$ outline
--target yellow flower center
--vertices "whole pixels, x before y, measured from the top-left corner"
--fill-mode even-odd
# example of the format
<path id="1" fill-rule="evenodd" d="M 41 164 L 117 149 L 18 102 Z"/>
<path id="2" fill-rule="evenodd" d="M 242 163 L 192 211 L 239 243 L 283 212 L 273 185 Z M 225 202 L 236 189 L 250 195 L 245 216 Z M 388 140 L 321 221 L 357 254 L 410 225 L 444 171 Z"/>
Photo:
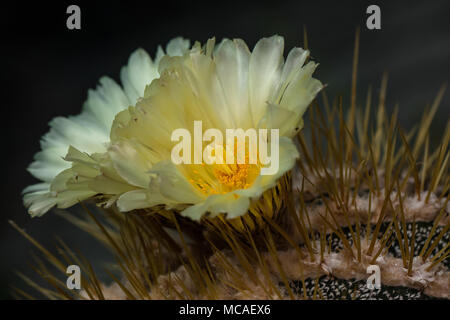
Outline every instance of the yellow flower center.
<path id="1" fill-rule="evenodd" d="M 241 164 L 237 163 L 229 164 L 213 164 L 209 165 L 204 163 L 197 165 L 193 164 L 189 165 L 185 165 L 185 173 L 188 177 L 190 182 L 205 195 L 220 194 L 224 194 L 237 189 L 246 189 L 250 187 L 260 172 L 260 164 L 250 164 L 248 153 L 245 157 L 245 163 Z"/>
<path id="2" fill-rule="evenodd" d="M 249 187 L 249 183 L 247 181 L 249 170 L 249 164 L 246 163 L 244 164 L 222 165 L 217 168 L 213 169 L 214 174 L 221 184 L 231 189 L 245 189 Z"/>

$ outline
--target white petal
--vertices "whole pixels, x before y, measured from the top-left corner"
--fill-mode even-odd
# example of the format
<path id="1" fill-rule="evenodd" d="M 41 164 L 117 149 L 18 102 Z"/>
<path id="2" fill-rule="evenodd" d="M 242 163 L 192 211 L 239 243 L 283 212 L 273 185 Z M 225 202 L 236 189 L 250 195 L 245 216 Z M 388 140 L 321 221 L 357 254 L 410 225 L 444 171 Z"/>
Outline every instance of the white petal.
<path id="1" fill-rule="evenodd" d="M 95 119 L 89 115 L 84 114 L 67 118 L 61 117 L 54 118 L 50 123 L 51 130 L 42 138 L 42 151 L 38 152 L 34 157 L 35 161 L 28 166 L 28 171 L 34 176 L 42 181 L 49 182 L 60 172 L 70 167 L 70 163 L 63 159 L 67 152 L 70 145 L 89 153 L 98 152 L 102 152 L 106 151 L 105 144 L 109 139 L 109 133 L 101 126 L 95 123 Z"/>
<path id="2" fill-rule="evenodd" d="M 181 56 L 185 54 L 189 49 L 190 45 L 190 41 L 181 37 L 176 37 L 178 38 L 175 38 L 170 41 L 169 42 L 166 47 L 166 53 L 170 56 Z"/>
<path id="3" fill-rule="evenodd" d="M 100 84 L 95 90 L 89 90 L 88 94 L 88 98 L 84 105 L 84 110 L 94 116 L 96 120 L 94 125 L 102 126 L 104 131 L 108 134 L 111 125 L 116 114 L 130 105 L 131 103 L 120 86 L 113 80 L 107 77 L 103 77 L 99 80 Z"/>
<path id="4" fill-rule="evenodd" d="M 62 159 L 64 154 L 58 150 L 47 149 L 39 152 L 34 157 L 35 161 L 31 163 L 27 169 L 32 175 L 42 181 L 49 182 L 61 171 L 70 167 L 70 163 L 68 163 Z"/>
<path id="5" fill-rule="evenodd" d="M 302 68 L 304 63 L 309 55 L 309 51 L 301 48 L 293 48 L 289 53 L 285 63 L 284 64 L 281 78 L 281 82 L 288 81 L 291 79 L 290 75 L 294 74 L 294 73 Z"/>
<path id="6" fill-rule="evenodd" d="M 87 199 L 95 195 L 97 193 L 90 190 L 66 190 L 58 194 L 56 198 L 57 207 L 60 208 L 64 209 L 70 207 Z"/>
<path id="7" fill-rule="evenodd" d="M 31 193 L 24 196 L 24 202 L 28 209 L 29 214 L 33 217 L 37 216 L 41 216 L 49 210 L 56 205 L 56 201 L 54 197 L 49 193 Z M 32 198 L 32 200 L 29 199 Z"/>
<path id="8" fill-rule="evenodd" d="M 249 69 L 249 97 L 252 110 L 252 114 L 255 125 L 259 120 L 264 112 L 266 103 L 269 102 L 274 95 L 279 83 L 281 75 L 281 69 L 283 62 L 283 57 L 284 39 L 279 36 L 273 36 L 269 38 L 264 38 L 258 41 L 251 55 Z"/>
<path id="9" fill-rule="evenodd" d="M 295 76 L 301 69 L 304 63 L 309 55 L 309 51 L 305 50 L 301 48 L 293 48 L 289 53 L 285 63 L 284 64 L 280 81 L 280 86 L 278 90 L 277 99 L 274 101 L 278 103 L 285 90 Z"/>
<path id="10" fill-rule="evenodd" d="M 122 178 L 132 185 L 144 188 L 146 188 L 150 182 L 150 175 L 148 172 L 151 168 L 152 163 L 149 161 L 152 157 L 151 151 L 146 148 L 137 142 L 129 141 L 122 141 L 111 146 L 108 152 L 113 162 L 114 167 Z"/>
<path id="11" fill-rule="evenodd" d="M 322 83 L 319 80 L 312 78 L 312 75 L 318 65 L 312 62 L 310 62 L 305 66 L 296 74 L 294 79 L 290 83 L 283 95 L 280 104 L 280 106 L 293 111 L 297 114 L 303 115 L 303 114 L 308 106 L 323 87 Z"/>
<path id="12" fill-rule="evenodd" d="M 147 190 L 134 190 L 125 193 L 120 196 L 117 202 L 118 209 L 122 212 L 126 212 L 137 209 L 147 208 L 153 205 L 148 201 L 147 194 Z"/>
<path id="13" fill-rule="evenodd" d="M 150 187 L 155 184 L 161 195 L 171 201 L 176 203 L 189 204 L 200 202 L 204 197 L 186 178 L 170 160 L 162 161 L 154 165 L 150 171 L 157 176 L 151 180 Z"/>
<path id="14" fill-rule="evenodd" d="M 131 105 L 135 104 L 139 97 L 143 97 L 145 88 L 148 85 L 156 78 L 159 77 L 157 66 L 155 65 L 146 51 L 142 49 L 138 49 L 129 57 L 128 65 L 122 68 L 121 73 L 121 80 Z"/>
<path id="15" fill-rule="evenodd" d="M 303 126 L 303 121 L 301 115 L 275 104 L 269 103 L 266 108 L 266 112 L 258 124 L 258 128 L 277 129 L 279 130 L 279 135 L 284 136 L 293 137 Z"/>
<path id="16" fill-rule="evenodd" d="M 197 221 L 204 215 L 208 212 L 213 217 L 218 215 L 222 213 L 226 213 L 226 217 L 230 219 L 241 216 L 247 212 L 250 205 L 250 199 L 245 196 L 237 196 L 233 193 L 226 194 L 216 195 L 209 196 L 204 202 L 189 207 L 182 211 L 181 215 L 185 216 Z"/>
<path id="17" fill-rule="evenodd" d="M 50 187 L 50 184 L 48 183 L 39 183 L 37 184 L 31 185 L 25 188 L 22 192 L 23 194 L 39 192 L 40 191 L 48 191 Z"/>
<path id="18" fill-rule="evenodd" d="M 241 40 L 237 39 L 233 41 L 229 40 L 222 41 L 215 53 L 214 57 L 216 61 L 217 73 L 220 81 L 228 109 L 230 110 L 234 120 L 234 127 L 239 128 L 247 128 L 252 126 L 251 113 L 248 96 L 248 86 L 249 68 L 250 52 L 245 43 Z"/>

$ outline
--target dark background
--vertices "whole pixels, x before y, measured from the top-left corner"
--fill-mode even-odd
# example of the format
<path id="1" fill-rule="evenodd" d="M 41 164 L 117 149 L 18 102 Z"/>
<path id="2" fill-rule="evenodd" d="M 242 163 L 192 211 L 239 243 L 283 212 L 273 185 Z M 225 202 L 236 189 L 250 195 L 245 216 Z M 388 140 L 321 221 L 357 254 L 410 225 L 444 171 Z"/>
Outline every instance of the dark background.
<path id="1" fill-rule="evenodd" d="M 8 285 L 24 286 L 14 273 L 16 269 L 31 275 L 29 266 L 31 247 L 7 222 L 11 218 L 46 246 L 51 246 L 56 233 L 96 263 L 106 258 L 98 246 L 90 238 L 51 212 L 41 218 L 30 219 L 22 203 L 21 190 L 36 181 L 25 169 L 39 149 L 39 138 L 49 130 L 47 124 L 54 116 L 78 114 L 90 88 L 94 88 L 101 76 L 108 75 L 119 81 L 120 66 L 126 65 L 130 53 L 139 47 L 145 48 L 153 57 L 158 44 L 165 45 L 170 39 L 179 35 L 203 42 L 213 35 L 219 40 L 223 38 L 243 38 L 251 49 L 259 38 L 276 34 L 285 36 L 286 49 L 303 45 L 303 25 L 307 26 L 310 47 L 314 60 L 321 63 L 315 76 L 328 85 L 327 91 L 331 96 L 341 93 L 348 102 L 355 28 L 361 25 L 361 42 L 358 81 L 359 102 L 363 103 L 368 85 L 372 84 L 376 95 L 383 71 L 389 71 L 387 104 L 392 107 L 398 102 L 400 122 L 403 127 L 409 128 L 420 119 L 426 105 L 431 103 L 440 86 L 450 79 L 450 6 L 448 0 L 371 2 L 359 1 L 295 1 L 248 2 L 240 1 L 181 2 L 165 1 L 161 3 L 122 1 L 93 2 L 77 1 L 41 2 L 32 4 L 1 4 L 1 122 L 1 155 L 0 280 L 0 298 L 10 298 Z M 450 93 L 447 91 L 430 132 L 432 140 L 436 142 L 444 132 L 450 109 Z M 382 29 L 373 31 L 366 29 L 366 9 L 369 4 L 378 4 L 381 8 Z M 77 3 L 81 8 L 82 29 L 70 31 L 66 27 L 66 7 Z"/>

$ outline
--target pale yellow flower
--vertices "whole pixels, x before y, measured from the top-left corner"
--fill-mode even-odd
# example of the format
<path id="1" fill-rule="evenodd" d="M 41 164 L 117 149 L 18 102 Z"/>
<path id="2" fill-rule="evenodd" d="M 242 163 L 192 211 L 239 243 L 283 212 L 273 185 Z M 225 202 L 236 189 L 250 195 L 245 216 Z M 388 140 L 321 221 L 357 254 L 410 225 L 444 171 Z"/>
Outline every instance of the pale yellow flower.
<path id="1" fill-rule="evenodd" d="M 29 202 L 40 210 L 30 210 L 35 214 L 41 214 L 54 205 L 65 208 L 85 199 L 95 196 L 98 203 L 108 206 L 116 203 L 120 211 L 149 208 L 158 205 L 179 209 L 183 215 L 197 220 L 207 213 L 213 216 L 226 212 L 228 219 L 246 214 L 251 202 L 259 198 L 264 191 L 274 186 L 279 178 L 293 167 L 299 154 L 291 138 L 303 127 L 302 115 L 323 85 L 311 76 L 317 65 L 312 62 L 304 63 L 310 53 L 300 48 L 291 49 L 285 62 L 283 56 L 284 42 L 282 37 L 274 36 L 259 40 L 252 53 L 242 40 L 224 40 L 217 47 L 211 39 L 203 48 L 197 42 L 190 51 L 183 42 L 179 41 L 177 54 L 170 54 L 158 59 L 158 70 L 143 67 L 142 59 L 135 59 L 141 64 L 131 62 L 122 74 L 125 92 L 117 85 L 114 90 L 101 90 L 103 101 L 107 106 L 118 105 L 113 111 L 99 105 L 89 112 L 101 115 L 103 128 L 111 127 L 109 137 L 105 135 L 101 138 L 89 134 L 88 142 L 99 145 L 88 149 L 85 145 L 78 146 L 68 141 L 63 147 L 70 147 L 64 159 L 66 166 L 54 171 L 47 179 L 46 198 L 38 193 L 34 201 Z M 175 144 L 171 139 L 172 132 L 182 127 L 192 132 L 194 121 L 202 121 L 204 130 L 214 128 L 224 132 L 228 129 L 279 129 L 279 167 L 274 175 L 261 175 L 262 164 L 187 164 L 175 165 L 171 160 L 171 151 Z M 120 112 L 125 106 L 136 104 Z M 81 133 L 74 132 L 71 136 L 75 137 Z M 100 127 L 97 122 L 92 128 Z M 34 199 L 30 193 L 27 199 Z"/>
<path id="2" fill-rule="evenodd" d="M 111 195 L 122 212 L 161 204 L 183 210 L 181 214 L 197 220 L 207 213 L 213 216 L 226 212 L 228 219 L 246 214 L 252 200 L 259 198 L 264 191 L 274 186 L 278 178 L 293 167 L 298 151 L 290 138 L 303 126 L 302 115 L 323 85 L 311 76 L 317 65 L 311 61 L 304 65 L 309 53 L 301 48 L 293 48 L 284 63 L 283 56 L 284 42 L 282 36 L 260 39 L 251 53 L 242 40 L 225 40 L 215 47 L 213 41 L 209 41 L 202 49 L 199 44 L 181 57 L 164 57 L 158 66 L 161 76 L 146 89 L 143 99 L 117 116 L 111 130 L 112 143 L 107 153 L 109 173 L 112 169 L 133 189 L 119 194 L 115 192 Z M 217 128 L 224 132 L 229 128 L 275 128 L 280 130 L 280 163 L 276 175 L 260 175 L 261 164 L 227 165 L 175 165 L 171 160 L 171 151 L 175 143 L 171 139 L 172 132 L 180 127 L 192 131 L 194 120 L 202 120 L 204 129 Z M 74 161 L 80 166 L 83 161 Z"/>

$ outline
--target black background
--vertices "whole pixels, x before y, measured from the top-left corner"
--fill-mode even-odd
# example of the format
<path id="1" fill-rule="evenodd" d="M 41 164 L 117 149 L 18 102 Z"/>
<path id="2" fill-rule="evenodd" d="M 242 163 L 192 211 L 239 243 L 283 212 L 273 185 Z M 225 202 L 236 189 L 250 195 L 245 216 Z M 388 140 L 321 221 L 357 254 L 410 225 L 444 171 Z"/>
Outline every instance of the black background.
<path id="1" fill-rule="evenodd" d="M 69 1 L 6 4 L 2 1 L 0 22 L 1 102 L 1 151 L 0 284 L 0 298 L 9 298 L 9 284 L 24 286 L 13 273 L 15 269 L 30 274 L 27 264 L 30 258 L 31 247 L 6 221 L 12 219 L 47 246 L 51 245 L 56 233 L 95 262 L 106 257 L 92 240 L 51 212 L 41 218 L 30 219 L 22 203 L 21 190 L 36 181 L 25 169 L 39 149 L 39 138 L 49 130 L 47 124 L 54 116 L 78 114 L 90 88 L 94 88 L 101 76 L 108 75 L 119 81 L 120 66 L 125 65 L 131 52 L 140 47 L 145 48 L 153 57 L 158 44 L 165 45 L 170 39 L 179 35 L 203 42 L 213 35 L 219 40 L 223 38 L 243 38 L 251 49 L 259 38 L 276 34 L 284 36 L 286 49 L 303 45 L 303 24 L 307 27 L 310 47 L 314 61 L 321 63 L 315 76 L 328 85 L 327 91 L 332 96 L 340 93 L 348 100 L 355 28 L 361 26 L 361 43 L 358 82 L 359 102 L 363 103 L 368 85 L 372 84 L 377 94 L 383 70 L 389 72 L 387 104 L 391 108 L 399 102 L 399 115 L 401 126 L 409 128 L 420 119 L 426 105 L 431 103 L 440 86 L 450 79 L 450 6 L 447 0 L 413 2 L 409 1 L 295 1 L 250 2 L 240 1 L 181 2 L 167 1 L 154 2 L 110 1 L 101 2 Z M 450 93 L 447 91 L 430 132 L 432 141 L 436 142 L 444 132 L 450 109 Z M 369 4 L 378 4 L 381 8 L 382 30 L 370 31 L 365 27 L 366 9 Z M 66 8 L 71 4 L 78 4 L 81 8 L 82 30 L 71 30 L 66 29 Z"/>

